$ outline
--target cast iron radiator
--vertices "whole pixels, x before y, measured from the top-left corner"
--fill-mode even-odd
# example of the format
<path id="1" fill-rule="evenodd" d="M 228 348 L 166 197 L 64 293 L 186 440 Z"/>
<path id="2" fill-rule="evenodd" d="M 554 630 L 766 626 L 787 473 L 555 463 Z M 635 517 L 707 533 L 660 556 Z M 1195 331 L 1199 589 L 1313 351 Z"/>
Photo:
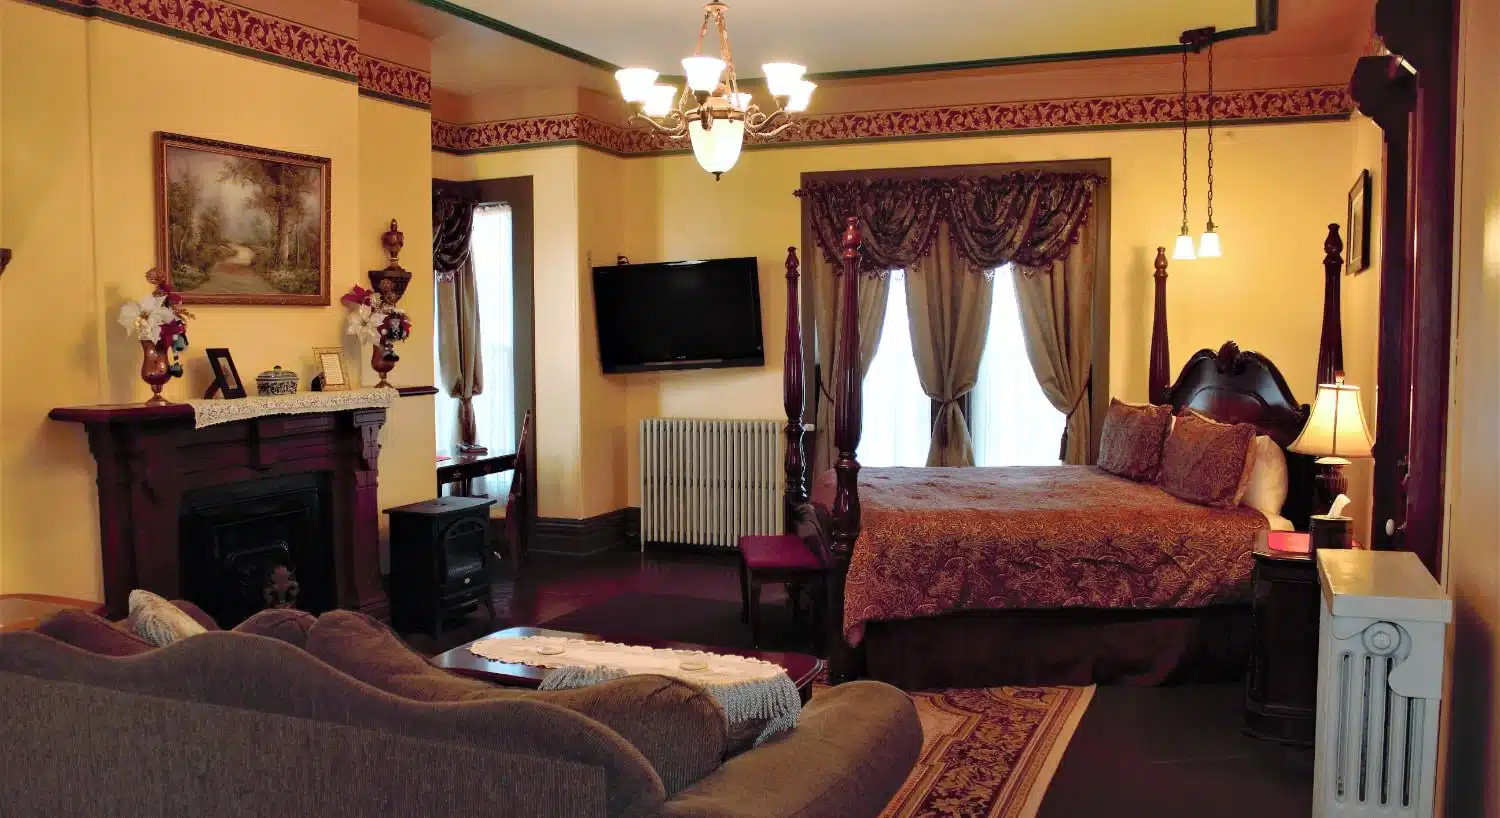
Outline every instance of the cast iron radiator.
<path id="1" fill-rule="evenodd" d="M 748 534 L 778 534 L 782 532 L 784 471 L 783 421 L 650 418 L 641 421 L 640 450 L 641 542 L 664 543 L 734 548 L 739 537 Z"/>

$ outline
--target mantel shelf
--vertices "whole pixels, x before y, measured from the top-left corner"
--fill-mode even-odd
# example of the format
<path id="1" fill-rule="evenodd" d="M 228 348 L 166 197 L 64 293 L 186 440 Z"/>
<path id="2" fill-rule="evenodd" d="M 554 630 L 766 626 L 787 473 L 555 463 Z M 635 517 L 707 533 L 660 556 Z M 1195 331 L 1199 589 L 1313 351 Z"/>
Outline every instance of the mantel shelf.
<path id="1" fill-rule="evenodd" d="M 191 420 L 194 416 L 193 408 L 187 403 L 172 403 L 152 406 L 142 403 L 56 407 L 49 412 L 48 417 L 53 420 L 86 424 L 113 423 L 133 423 L 185 419 Z M 437 394 L 438 390 L 431 386 L 395 387 L 399 397 L 413 397 Z"/>

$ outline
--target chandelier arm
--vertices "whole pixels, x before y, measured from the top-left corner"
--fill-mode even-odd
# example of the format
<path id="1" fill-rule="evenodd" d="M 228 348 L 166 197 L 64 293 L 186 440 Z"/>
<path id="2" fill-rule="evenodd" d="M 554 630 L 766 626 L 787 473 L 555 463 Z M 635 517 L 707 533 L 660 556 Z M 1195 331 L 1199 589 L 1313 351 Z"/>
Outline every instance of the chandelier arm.
<path id="1" fill-rule="evenodd" d="M 765 129 L 775 127 L 775 122 L 784 121 L 787 125 L 793 122 L 790 114 L 784 110 L 780 108 L 768 115 L 763 113 L 757 108 L 755 112 L 760 118 L 753 121 L 747 116 L 747 129 L 753 129 L 756 133 L 760 133 Z"/>
<path id="2" fill-rule="evenodd" d="M 758 132 L 753 134 L 757 139 L 771 139 L 788 130 L 800 130 L 801 123 L 795 120 L 789 120 L 771 130 Z"/>
<path id="3" fill-rule="evenodd" d="M 659 121 L 655 118 L 642 114 L 635 114 L 630 117 L 629 122 L 641 122 L 658 132 L 669 136 L 675 139 L 681 138 L 687 134 L 687 128 L 684 120 L 679 113 L 674 111 L 666 119 L 668 124 Z"/>

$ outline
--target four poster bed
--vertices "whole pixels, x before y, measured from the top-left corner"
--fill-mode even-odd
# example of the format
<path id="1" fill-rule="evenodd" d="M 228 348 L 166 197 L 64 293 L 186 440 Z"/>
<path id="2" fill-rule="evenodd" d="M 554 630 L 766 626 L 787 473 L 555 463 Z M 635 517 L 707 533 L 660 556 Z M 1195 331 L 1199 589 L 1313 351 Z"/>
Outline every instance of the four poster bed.
<path id="1" fill-rule="evenodd" d="M 828 568 L 822 608 L 830 672 L 836 682 L 867 675 L 908 689 L 1112 682 L 1146 684 L 1235 679 L 1243 673 L 1249 651 L 1251 550 L 1269 528 L 1306 528 L 1315 468 L 1310 457 L 1287 453 L 1288 490 L 1280 521 L 1247 507 L 1211 508 L 1176 499 L 1155 485 L 1130 482 L 1090 466 L 978 468 L 867 469 L 863 476 L 855 455 L 861 437 L 861 386 L 855 363 L 845 351 L 858 349 L 857 287 L 861 241 L 857 220 L 849 216 L 840 247 L 838 357 L 830 380 L 836 454 L 831 475 L 810 486 L 803 449 L 804 368 L 796 250 L 790 247 L 787 262 L 788 310 L 784 380 L 787 422 L 787 513 L 823 552 Z M 1150 351 L 1149 383 L 1151 402 L 1193 411 L 1225 423 L 1249 423 L 1284 451 L 1300 432 L 1308 413 L 1271 360 L 1227 342 L 1219 350 L 1199 350 L 1169 383 L 1165 253 L 1159 250 L 1155 265 L 1155 312 Z M 1331 231 L 1328 258 L 1337 265 L 1336 233 Z"/>

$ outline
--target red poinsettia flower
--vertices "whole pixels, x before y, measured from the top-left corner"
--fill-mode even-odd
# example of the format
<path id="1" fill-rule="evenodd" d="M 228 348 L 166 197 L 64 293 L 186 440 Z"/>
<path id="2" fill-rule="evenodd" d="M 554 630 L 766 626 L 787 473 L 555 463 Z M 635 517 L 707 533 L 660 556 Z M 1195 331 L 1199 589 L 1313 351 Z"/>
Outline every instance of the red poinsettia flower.
<path id="1" fill-rule="evenodd" d="M 341 302 L 347 305 L 356 307 L 367 303 L 367 300 L 373 292 L 358 285 L 354 285 L 349 292 L 341 298 Z"/>

